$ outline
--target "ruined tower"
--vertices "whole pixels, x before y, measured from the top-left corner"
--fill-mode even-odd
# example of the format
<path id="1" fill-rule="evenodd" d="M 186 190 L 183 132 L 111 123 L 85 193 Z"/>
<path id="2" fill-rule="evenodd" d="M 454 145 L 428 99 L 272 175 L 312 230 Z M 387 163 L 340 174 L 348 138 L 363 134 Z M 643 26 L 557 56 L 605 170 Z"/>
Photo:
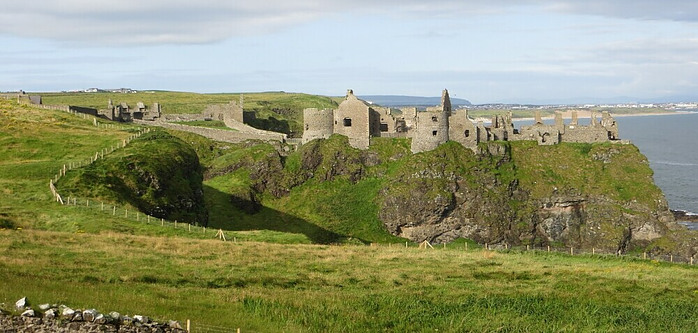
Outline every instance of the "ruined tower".
<path id="1" fill-rule="evenodd" d="M 446 89 L 443 90 L 441 104 L 437 107 L 429 108 L 424 112 L 417 112 L 414 135 L 412 137 L 411 151 L 415 153 L 432 150 L 449 140 L 449 116 L 451 116 L 451 105 L 450 98 Z"/>
<path id="2" fill-rule="evenodd" d="M 325 109 L 319 110 L 316 108 L 307 108 L 303 110 L 304 120 L 304 129 L 302 139 L 302 145 L 314 139 L 327 139 L 333 134 L 334 124 L 334 111 L 330 109 Z"/>

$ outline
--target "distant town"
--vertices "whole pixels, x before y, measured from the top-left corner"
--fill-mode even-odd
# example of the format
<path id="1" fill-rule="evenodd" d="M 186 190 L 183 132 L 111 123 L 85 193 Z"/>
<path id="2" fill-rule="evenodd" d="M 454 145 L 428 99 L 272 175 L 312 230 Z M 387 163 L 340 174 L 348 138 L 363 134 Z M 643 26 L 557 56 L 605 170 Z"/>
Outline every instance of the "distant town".
<path id="1" fill-rule="evenodd" d="M 684 110 L 698 110 L 698 102 L 675 102 L 671 103 L 643 103 L 593 104 L 546 104 L 542 105 L 530 104 L 516 104 L 494 103 L 463 105 L 454 105 L 454 107 L 464 107 L 471 110 L 510 110 L 514 111 L 519 110 L 552 110 L 564 108 L 569 109 L 575 108 L 582 109 L 659 109 L 679 111 Z M 61 93 L 117 93 L 130 94 L 142 92 L 152 92 L 152 90 L 139 91 L 139 90 L 128 88 L 105 89 L 101 88 L 89 88 L 80 90 L 67 90 L 59 92 Z M 3 92 L 1 94 L 25 94 L 24 90 Z"/>

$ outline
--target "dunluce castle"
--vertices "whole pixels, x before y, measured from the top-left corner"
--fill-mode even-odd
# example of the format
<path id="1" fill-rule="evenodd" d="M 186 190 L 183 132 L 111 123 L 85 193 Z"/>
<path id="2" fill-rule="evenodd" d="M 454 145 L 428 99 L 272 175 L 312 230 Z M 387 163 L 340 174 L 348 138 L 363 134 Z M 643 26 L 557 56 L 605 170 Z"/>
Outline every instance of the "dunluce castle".
<path id="1" fill-rule="evenodd" d="M 584 142 L 588 143 L 613 141 L 618 140 L 618 130 L 616 122 L 608 112 L 604 112 L 598 122 L 596 114 L 592 114 L 590 124 L 585 126 L 578 123 L 577 114 L 573 111 L 571 123 L 565 124 L 560 113 L 555 113 L 555 122 L 552 126 L 544 123 L 539 112 L 536 113 L 534 125 L 523 126 L 519 129 L 514 129 L 511 112 L 504 116 L 493 116 L 490 126 L 485 126 L 482 121 L 474 122 L 469 117 L 466 109 L 452 110 L 448 90 L 443 91 L 440 105 L 419 112 L 415 107 L 396 109 L 374 106 L 356 97 L 352 90 L 348 90 L 345 100 L 335 110 L 310 108 L 304 110 L 304 128 L 302 143 L 306 143 L 314 139 L 329 138 L 333 133 L 348 136 L 350 145 L 359 149 L 368 149 L 370 137 L 393 137 L 412 138 L 411 151 L 415 153 L 431 150 L 450 140 L 459 142 L 464 146 L 474 150 L 480 142 L 501 140 L 506 141 L 531 140 L 541 145 L 551 145 L 563 142 Z"/>

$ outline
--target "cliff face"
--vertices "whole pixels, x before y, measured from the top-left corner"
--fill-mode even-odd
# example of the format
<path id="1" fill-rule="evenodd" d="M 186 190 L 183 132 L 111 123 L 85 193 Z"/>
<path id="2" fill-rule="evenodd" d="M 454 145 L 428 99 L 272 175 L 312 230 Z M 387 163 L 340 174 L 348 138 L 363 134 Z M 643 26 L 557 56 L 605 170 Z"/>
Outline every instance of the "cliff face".
<path id="1" fill-rule="evenodd" d="M 380 194 L 380 218 L 391 233 L 416 241 L 448 242 L 460 237 L 491 244 L 497 243 L 543 245 L 556 244 L 579 247 L 595 247 L 624 252 L 634 246 L 644 246 L 666 234 L 673 219 L 661 191 L 653 184 L 648 163 L 633 145 L 564 145 L 545 147 L 534 146 L 524 143 L 493 143 L 483 146 L 474 154 L 454 144 L 443 145 L 433 152 L 415 155 L 401 171 L 390 177 Z"/>
<path id="2" fill-rule="evenodd" d="M 454 142 L 448 142 L 431 151 L 415 154 L 409 153 L 409 140 L 375 138 L 368 150 L 352 149 L 344 137 L 335 135 L 326 140 L 313 140 L 286 158 L 271 150 L 252 161 L 235 165 L 249 169 L 248 186 L 241 190 L 260 206 L 268 206 L 345 236 L 369 242 L 384 239 L 375 234 L 385 232 L 417 242 L 427 240 L 433 243 L 449 242 L 459 238 L 467 238 L 479 243 L 545 246 L 570 246 L 623 252 L 650 245 L 661 251 L 674 241 L 668 238 L 675 223 L 662 193 L 654 184 L 648 162 L 635 146 L 620 144 L 564 144 L 540 147 L 534 142 L 496 142 L 480 145 L 476 153 Z"/>

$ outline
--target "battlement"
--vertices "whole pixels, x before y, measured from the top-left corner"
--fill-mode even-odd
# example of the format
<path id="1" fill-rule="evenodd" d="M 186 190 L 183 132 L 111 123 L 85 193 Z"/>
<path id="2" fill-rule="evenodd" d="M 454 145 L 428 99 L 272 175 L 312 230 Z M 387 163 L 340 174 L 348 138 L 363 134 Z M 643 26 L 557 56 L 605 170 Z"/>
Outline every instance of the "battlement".
<path id="1" fill-rule="evenodd" d="M 467 109 L 452 110 L 448 91 L 444 88 L 440 105 L 428 108 L 424 111 L 419 111 L 415 108 L 406 108 L 395 110 L 388 108 L 373 106 L 357 98 L 350 89 L 342 103 L 334 110 L 309 108 L 304 110 L 304 130 L 302 144 L 312 140 L 328 138 L 333 134 L 347 135 L 350 145 L 356 148 L 368 149 L 370 137 L 407 137 L 412 138 L 411 152 L 415 153 L 431 150 L 450 140 L 455 141 L 475 151 L 479 142 L 498 141 L 517 141 L 526 140 L 537 141 L 539 145 L 551 145 L 563 142 L 585 142 L 589 143 L 614 141 L 619 140 L 617 123 L 608 112 L 602 113 L 601 120 L 597 122 L 598 114 L 593 114 L 589 125 L 584 126 L 579 124 L 576 112 L 572 112 L 572 121 L 566 125 L 560 113 L 555 113 L 555 124 L 550 125 L 543 122 L 540 112 L 536 113 L 534 124 L 516 129 L 513 124 L 511 111 L 505 115 L 493 116 L 490 126 L 486 126 L 480 121 L 476 123 L 468 117 Z"/>

